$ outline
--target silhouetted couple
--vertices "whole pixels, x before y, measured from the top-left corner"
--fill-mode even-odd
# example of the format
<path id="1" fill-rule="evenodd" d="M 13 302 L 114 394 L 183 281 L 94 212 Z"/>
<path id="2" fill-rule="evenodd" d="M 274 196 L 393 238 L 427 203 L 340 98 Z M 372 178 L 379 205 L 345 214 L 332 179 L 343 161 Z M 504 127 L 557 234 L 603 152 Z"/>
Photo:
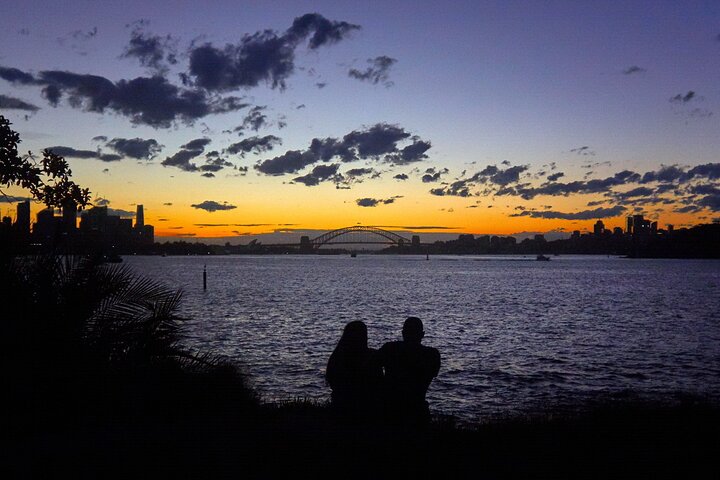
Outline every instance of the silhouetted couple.
<path id="1" fill-rule="evenodd" d="M 354 321 L 347 324 L 337 346 L 330 357 L 327 367 L 326 378 L 332 390 L 332 405 L 335 410 L 349 418 L 362 419 L 383 418 L 388 422 L 406 425 L 421 425 L 429 422 L 430 416 L 425 396 L 432 379 L 439 373 L 440 355 L 438 350 L 421 344 L 424 333 L 422 321 L 415 317 L 410 317 L 405 321 L 402 332 L 403 341 L 387 342 L 378 351 L 367 346 L 367 326 L 361 321 Z"/>

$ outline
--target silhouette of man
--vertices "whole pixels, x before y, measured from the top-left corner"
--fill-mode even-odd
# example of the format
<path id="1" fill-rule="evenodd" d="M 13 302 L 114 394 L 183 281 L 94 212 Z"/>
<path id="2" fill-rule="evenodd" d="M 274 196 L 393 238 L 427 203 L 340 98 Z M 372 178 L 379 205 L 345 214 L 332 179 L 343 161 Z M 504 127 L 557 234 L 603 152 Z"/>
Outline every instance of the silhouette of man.
<path id="1" fill-rule="evenodd" d="M 433 378 L 437 376 L 440 366 L 440 354 L 437 349 L 421 345 L 424 332 L 422 321 L 415 317 L 408 317 L 405 322 L 402 331 L 403 341 L 395 341 L 384 344 L 379 351 L 380 360 L 384 370 L 386 412 L 389 416 L 389 420 L 408 425 L 420 425 L 428 423 L 430 419 L 428 404 L 425 399 L 426 392 Z"/>

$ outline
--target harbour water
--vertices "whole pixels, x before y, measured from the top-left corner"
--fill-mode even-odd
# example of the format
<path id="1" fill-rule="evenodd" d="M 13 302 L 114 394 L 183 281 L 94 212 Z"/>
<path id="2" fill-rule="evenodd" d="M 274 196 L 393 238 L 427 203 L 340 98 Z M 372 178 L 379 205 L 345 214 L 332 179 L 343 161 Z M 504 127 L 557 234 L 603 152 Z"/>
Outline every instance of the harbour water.
<path id="1" fill-rule="evenodd" d="M 593 256 L 559 256 L 548 262 L 536 262 L 534 257 L 462 256 L 393 256 L 374 255 L 342 256 L 278 256 L 126 257 L 124 262 L 139 272 L 185 291 L 181 314 L 187 318 L 184 341 L 190 348 L 222 354 L 243 366 L 259 395 L 268 400 L 303 398 L 327 400 L 330 392 L 324 380 L 325 365 L 347 321 L 362 320 L 368 325 L 370 347 L 378 347 L 387 341 L 399 339 L 403 320 L 410 315 L 422 318 L 426 328 L 425 344 L 439 348 L 443 367 L 427 393 L 432 410 L 468 421 L 535 412 L 629 396 L 667 400 L 693 395 L 720 402 L 720 260 L 638 260 Z M 208 289 L 203 292 L 202 273 L 206 264 Z"/>

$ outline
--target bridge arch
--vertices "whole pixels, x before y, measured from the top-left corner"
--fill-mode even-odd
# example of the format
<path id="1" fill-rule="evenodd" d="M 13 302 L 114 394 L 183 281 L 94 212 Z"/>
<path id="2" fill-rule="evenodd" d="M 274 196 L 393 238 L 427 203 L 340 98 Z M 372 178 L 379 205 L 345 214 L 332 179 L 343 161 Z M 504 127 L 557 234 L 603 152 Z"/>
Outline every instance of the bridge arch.
<path id="1" fill-rule="evenodd" d="M 369 243 L 382 244 L 407 245 L 411 245 L 411 240 L 392 232 L 375 227 L 363 226 L 350 226 L 334 230 L 326 233 L 310 240 L 310 244 L 315 248 L 319 248 L 324 245 L 329 244 L 348 244 Z M 375 241 L 336 241 L 340 237 L 357 233 L 362 234 L 369 234 L 379 238 Z"/>

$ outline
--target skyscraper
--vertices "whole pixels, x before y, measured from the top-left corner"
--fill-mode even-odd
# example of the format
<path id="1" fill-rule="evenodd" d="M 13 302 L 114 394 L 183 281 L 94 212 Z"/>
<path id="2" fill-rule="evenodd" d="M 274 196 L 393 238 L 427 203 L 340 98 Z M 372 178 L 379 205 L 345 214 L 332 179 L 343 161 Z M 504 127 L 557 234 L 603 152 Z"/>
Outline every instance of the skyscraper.
<path id="1" fill-rule="evenodd" d="M 15 224 L 16 230 L 18 234 L 24 237 L 29 236 L 30 230 L 30 200 L 26 200 L 17 204 L 17 216 Z"/>
<path id="2" fill-rule="evenodd" d="M 144 226 L 144 210 L 143 205 L 137 205 L 136 215 L 136 219 L 135 228 L 139 230 L 141 230 Z"/>

